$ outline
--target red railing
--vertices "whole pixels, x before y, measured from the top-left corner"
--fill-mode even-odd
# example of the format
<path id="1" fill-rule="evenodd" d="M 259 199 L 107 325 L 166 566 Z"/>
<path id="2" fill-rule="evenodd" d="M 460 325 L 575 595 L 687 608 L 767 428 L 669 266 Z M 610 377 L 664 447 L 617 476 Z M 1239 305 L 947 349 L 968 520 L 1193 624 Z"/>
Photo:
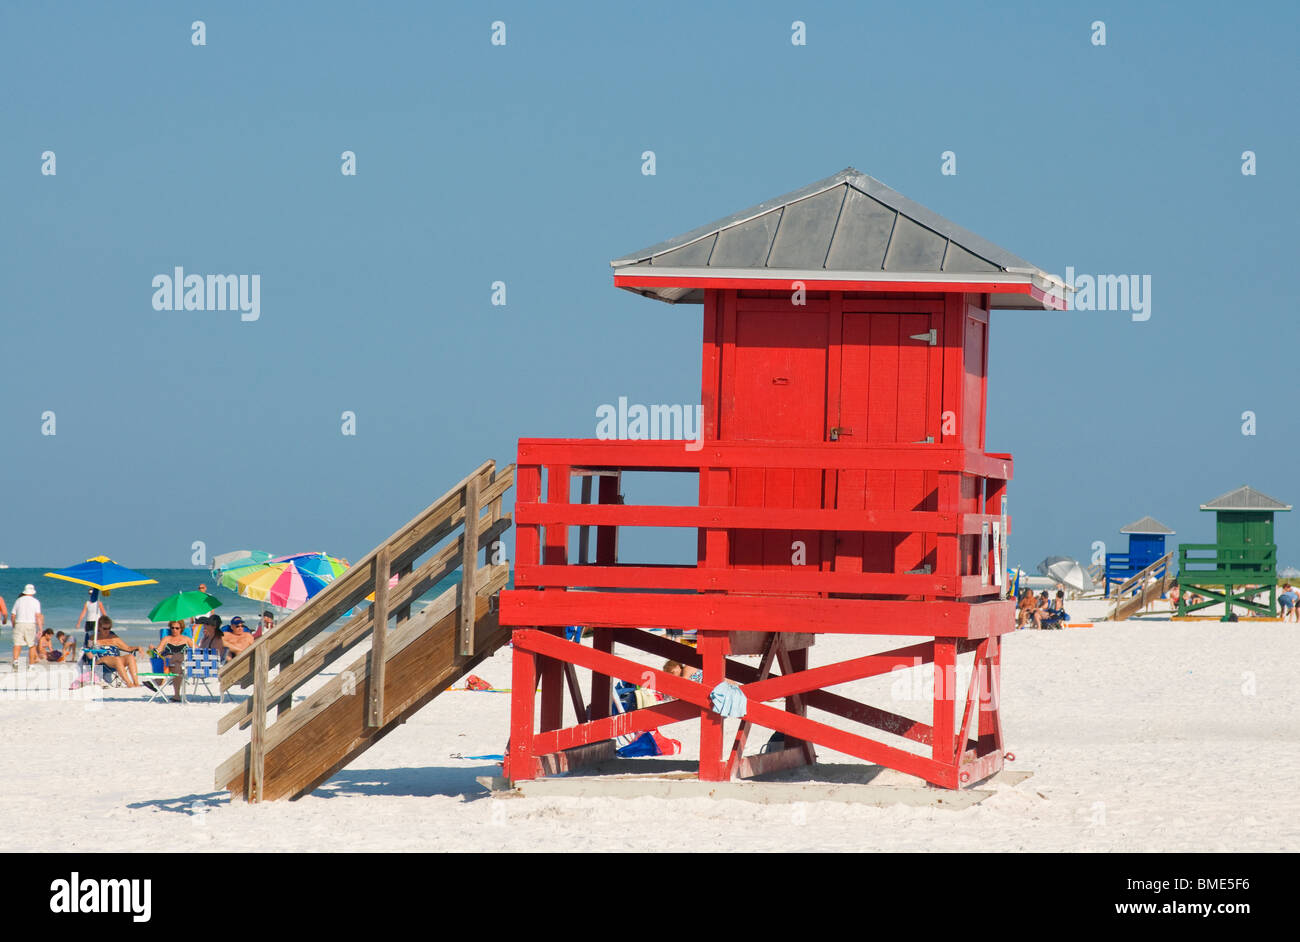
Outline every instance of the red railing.
<path id="1" fill-rule="evenodd" d="M 523 439 L 519 444 L 517 475 L 515 589 L 566 588 L 680 592 L 775 593 L 816 596 L 880 596 L 954 600 L 997 598 L 1001 592 L 1008 524 L 1004 499 L 1013 464 L 1009 455 L 992 455 L 949 444 L 858 445 L 841 442 L 814 444 L 781 443 Z M 814 535 L 855 533 L 920 535 L 932 549 L 930 572 L 835 571 L 833 559 L 810 566 L 743 567 L 730 563 L 733 533 L 746 530 L 807 531 Z M 838 472 L 925 472 L 926 510 L 738 506 L 735 486 L 738 473 L 749 470 L 819 472 L 827 482 Z M 622 504 L 616 478 L 603 477 L 595 503 L 572 503 L 572 477 L 624 471 L 694 473 L 700 475 L 700 504 L 696 507 Z M 691 527 L 701 532 L 702 559 L 695 565 L 630 565 L 617 562 L 617 533 L 623 527 Z M 569 559 L 569 527 L 596 528 L 595 562 Z M 542 500 L 544 471 L 546 500 Z"/>

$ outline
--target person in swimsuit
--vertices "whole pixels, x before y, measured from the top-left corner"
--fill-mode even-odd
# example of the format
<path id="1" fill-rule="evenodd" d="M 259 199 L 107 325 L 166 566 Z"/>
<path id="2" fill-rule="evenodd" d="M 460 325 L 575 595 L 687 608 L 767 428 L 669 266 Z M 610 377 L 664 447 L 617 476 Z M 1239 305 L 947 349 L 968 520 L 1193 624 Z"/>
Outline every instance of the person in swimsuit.
<path id="1" fill-rule="evenodd" d="M 204 627 L 197 644 L 198 648 L 215 650 L 220 660 L 225 661 L 225 648 L 221 626 L 221 617 L 213 613 L 203 619 L 198 619 Z"/>
<path id="2" fill-rule="evenodd" d="M 58 662 L 62 657 L 62 651 L 56 651 L 53 646 L 54 628 L 44 628 L 37 641 L 36 660 L 40 662 Z"/>
<path id="3" fill-rule="evenodd" d="M 224 639 L 225 647 L 232 659 L 238 656 L 248 649 L 254 642 L 253 635 L 245 631 L 245 623 L 241 617 L 237 616 L 230 621 L 230 630 Z"/>
<path id="4" fill-rule="evenodd" d="M 140 687 L 134 655 L 145 649 L 129 645 L 112 631 L 112 619 L 106 615 L 101 615 L 97 622 L 98 646 L 107 652 L 98 658 L 100 663 L 114 670 L 125 683 L 127 687 Z"/>
<path id="5" fill-rule="evenodd" d="M 56 641 L 55 645 L 62 654 L 60 660 L 65 661 L 75 660 L 76 654 L 76 646 L 75 641 L 62 631 L 56 633 Z"/>
<path id="6" fill-rule="evenodd" d="M 1017 606 L 1016 623 L 1016 628 L 1028 628 L 1031 621 L 1034 628 L 1041 628 L 1041 618 L 1037 610 L 1037 600 L 1030 588 L 1026 587 L 1022 592 Z"/>
<path id="7" fill-rule="evenodd" d="M 168 634 L 159 646 L 159 656 L 167 662 L 172 678 L 174 694 L 170 699 L 174 702 L 181 702 L 181 691 L 185 675 L 184 670 L 185 652 L 194 645 L 193 640 L 184 633 L 184 621 L 175 620 L 168 623 Z M 157 689 L 151 682 L 145 682 L 150 689 Z"/>

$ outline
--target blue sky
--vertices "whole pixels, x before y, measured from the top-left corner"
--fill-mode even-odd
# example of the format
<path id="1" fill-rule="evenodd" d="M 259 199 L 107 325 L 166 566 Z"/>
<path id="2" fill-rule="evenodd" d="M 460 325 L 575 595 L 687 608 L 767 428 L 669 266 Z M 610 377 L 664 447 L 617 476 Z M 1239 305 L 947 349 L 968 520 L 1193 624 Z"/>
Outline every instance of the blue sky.
<path id="1" fill-rule="evenodd" d="M 1245 482 L 1289 502 L 1298 501 L 1293 287 L 1297 185 L 1297 9 L 1292 5 L 1053 3 L 799 3 L 709 4 L 145 3 L 0 6 L 0 238 L 4 291 L 0 558 L 14 565 L 64 564 L 102 550 L 133 566 L 187 566 L 195 539 L 212 553 L 251 545 L 285 552 L 316 547 L 356 558 L 488 456 L 508 464 L 520 437 L 591 436 L 599 403 L 699 401 L 699 308 L 666 306 L 613 289 L 608 260 L 852 166 L 1051 272 L 1150 274 L 1151 320 L 1110 312 L 993 314 L 988 448 L 1014 453 L 1012 559 L 1028 565 L 1049 554 L 1088 555 L 1094 539 L 1118 548 L 1120 525 L 1151 513 L 1194 543 L 1213 539 L 1212 520 L 1197 505 Z M 261 318 L 244 324 L 237 313 L 154 311 L 151 278 L 173 270 L 261 274 Z M 1277 529 L 1282 563 L 1300 564 L 1300 528 L 1283 514 Z M 507 282 L 507 306 L 489 304 L 494 280 Z M 356 152 L 357 176 L 340 174 L 341 151 Z M 792 21 L 807 23 L 807 46 L 790 44 Z M 940 174 L 942 151 L 957 153 L 957 175 Z M 641 175 L 642 151 L 656 151 L 657 175 Z M 1241 174 L 1242 151 L 1256 152 L 1258 175 Z M 506 46 L 490 44 L 492 21 L 506 22 Z M 205 21 L 207 46 L 190 44 L 194 19 Z M 57 175 L 40 174 L 43 151 L 56 152 Z M 356 413 L 357 435 L 340 434 L 343 411 Z M 1105 21 L 1106 46 L 1091 44 L 1093 21 Z M 41 435 L 43 413 L 55 413 L 56 435 Z M 1246 410 L 1256 413 L 1256 435 L 1241 434 Z"/>

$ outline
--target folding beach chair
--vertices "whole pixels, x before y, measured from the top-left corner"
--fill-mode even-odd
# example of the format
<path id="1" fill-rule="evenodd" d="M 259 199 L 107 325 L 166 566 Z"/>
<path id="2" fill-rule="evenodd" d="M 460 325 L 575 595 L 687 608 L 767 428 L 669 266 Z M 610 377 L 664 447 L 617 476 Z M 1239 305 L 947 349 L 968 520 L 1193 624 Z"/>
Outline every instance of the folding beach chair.
<path id="1" fill-rule="evenodd" d="M 200 683 L 209 695 L 213 695 L 209 682 L 217 678 L 220 672 L 221 662 L 219 652 L 215 649 L 191 649 L 185 652 L 184 668 L 187 681 L 191 683 L 190 693 L 195 694 Z M 219 702 L 224 702 L 225 691 L 220 691 Z"/>

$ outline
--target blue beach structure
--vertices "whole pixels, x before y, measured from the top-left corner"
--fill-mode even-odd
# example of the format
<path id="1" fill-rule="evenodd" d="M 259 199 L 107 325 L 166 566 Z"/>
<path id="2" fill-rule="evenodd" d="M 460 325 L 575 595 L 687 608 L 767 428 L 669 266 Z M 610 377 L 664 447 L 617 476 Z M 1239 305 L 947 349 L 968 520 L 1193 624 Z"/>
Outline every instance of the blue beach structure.
<path id="1" fill-rule="evenodd" d="M 1120 529 L 1120 533 L 1129 535 L 1128 551 L 1123 553 L 1107 553 L 1105 559 L 1105 596 L 1109 598 L 1113 584 L 1120 584 L 1136 575 L 1166 555 L 1165 537 L 1176 532 L 1148 515 Z M 1165 573 L 1161 570 L 1153 575 L 1161 579 Z"/>

